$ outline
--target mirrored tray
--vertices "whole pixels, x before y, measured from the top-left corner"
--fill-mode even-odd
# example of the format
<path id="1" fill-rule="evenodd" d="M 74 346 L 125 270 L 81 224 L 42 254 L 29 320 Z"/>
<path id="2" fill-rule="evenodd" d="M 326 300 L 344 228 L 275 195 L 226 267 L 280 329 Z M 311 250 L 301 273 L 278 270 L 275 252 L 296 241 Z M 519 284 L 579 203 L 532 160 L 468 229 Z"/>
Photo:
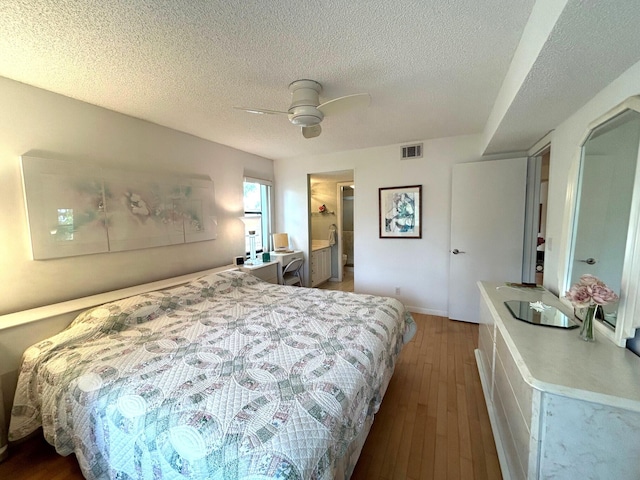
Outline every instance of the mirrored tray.
<path id="1" fill-rule="evenodd" d="M 539 301 L 535 302 L 511 300 L 504 303 L 514 318 L 531 324 L 568 329 L 577 328 L 579 325 L 556 308 L 545 304 Z"/>

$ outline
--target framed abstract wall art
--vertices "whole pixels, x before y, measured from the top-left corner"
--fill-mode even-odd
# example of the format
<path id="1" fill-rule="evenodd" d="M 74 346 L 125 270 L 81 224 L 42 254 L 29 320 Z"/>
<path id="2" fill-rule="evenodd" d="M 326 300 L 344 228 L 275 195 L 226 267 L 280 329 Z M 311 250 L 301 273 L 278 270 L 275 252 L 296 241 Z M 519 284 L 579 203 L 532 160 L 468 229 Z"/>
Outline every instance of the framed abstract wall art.
<path id="1" fill-rule="evenodd" d="M 415 185 L 413 186 L 391 187 L 379 188 L 379 238 L 422 238 L 421 211 L 422 185 Z"/>
<path id="2" fill-rule="evenodd" d="M 150 172 L 133 172 L 111 169 L 70 161 L 23 156 L 21 164 L 33 260 L 38 260 L 99 253 L 115 252 L 211 240 L 217 238 L 214 185 L 208 176 L 180 176 Z"/>

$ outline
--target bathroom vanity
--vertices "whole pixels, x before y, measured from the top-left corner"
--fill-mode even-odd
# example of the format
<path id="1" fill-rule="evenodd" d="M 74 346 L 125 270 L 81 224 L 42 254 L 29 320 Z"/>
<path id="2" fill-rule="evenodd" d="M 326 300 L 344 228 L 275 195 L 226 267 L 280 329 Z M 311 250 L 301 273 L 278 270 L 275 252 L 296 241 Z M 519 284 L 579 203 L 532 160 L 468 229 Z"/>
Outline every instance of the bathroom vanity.
<path id="1" fill-rule="evenodd" d="M 328 241 L 313 240 L 312 244 L 311 263 L 311 286 L 314 287 L 323 283 L 330 279 L 332 275 L 331 266 L 331 247 Z"/>
<path id="2" fill-rule="evenodd" d="M 555 308 L 573 321 L 573 313 L 556 297 L 545 289 L 514 288 L 501 283 L 479 282 L 481 295 L 479 337 L 476 358 L 504 479 L 635 479 L 640 478 L 640 357 L 597 334 L 595 344 L 579 339 L 578 329 L 557 328 L 531 324 L 515 318 L 504 302 L 509 301 L 537 302 Z"/>

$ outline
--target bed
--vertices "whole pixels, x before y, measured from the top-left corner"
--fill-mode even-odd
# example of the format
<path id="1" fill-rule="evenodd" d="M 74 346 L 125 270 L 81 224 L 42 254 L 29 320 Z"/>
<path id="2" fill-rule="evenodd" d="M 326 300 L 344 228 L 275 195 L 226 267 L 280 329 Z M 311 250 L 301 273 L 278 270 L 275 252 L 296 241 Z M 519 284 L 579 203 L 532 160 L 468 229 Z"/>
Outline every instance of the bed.
<path id="1" fill-rule="evenodd" d="M 334 291 L 272 285 L 243 272 L 229 271 L 211 274 L 172 288 L 137 295 L 84 311 L 62 332 L 25 350 L 11 415 L 9 439 L 16 442 L 41 428 L 47 441 L 62 455 L 75 454 L 86 479 L 263 479 L 342 479 L 350 476 L 391 377 L 400 349 L 415 333 L 415 323 L 399 301 L 391 298 Z"/>

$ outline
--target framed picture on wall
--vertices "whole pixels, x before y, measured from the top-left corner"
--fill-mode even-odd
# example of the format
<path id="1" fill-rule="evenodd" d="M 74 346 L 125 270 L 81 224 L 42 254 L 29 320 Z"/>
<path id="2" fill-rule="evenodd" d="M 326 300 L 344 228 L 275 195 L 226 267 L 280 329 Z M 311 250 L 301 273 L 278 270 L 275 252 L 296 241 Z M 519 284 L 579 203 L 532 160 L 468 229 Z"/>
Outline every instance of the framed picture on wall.
<path id="1" fill-rule="evenodd" d="M 421 212 L 422 185 L 415 185 L 413 186 L 391 187 L 379 188 L 379 238 L 422 238 Z"/>

